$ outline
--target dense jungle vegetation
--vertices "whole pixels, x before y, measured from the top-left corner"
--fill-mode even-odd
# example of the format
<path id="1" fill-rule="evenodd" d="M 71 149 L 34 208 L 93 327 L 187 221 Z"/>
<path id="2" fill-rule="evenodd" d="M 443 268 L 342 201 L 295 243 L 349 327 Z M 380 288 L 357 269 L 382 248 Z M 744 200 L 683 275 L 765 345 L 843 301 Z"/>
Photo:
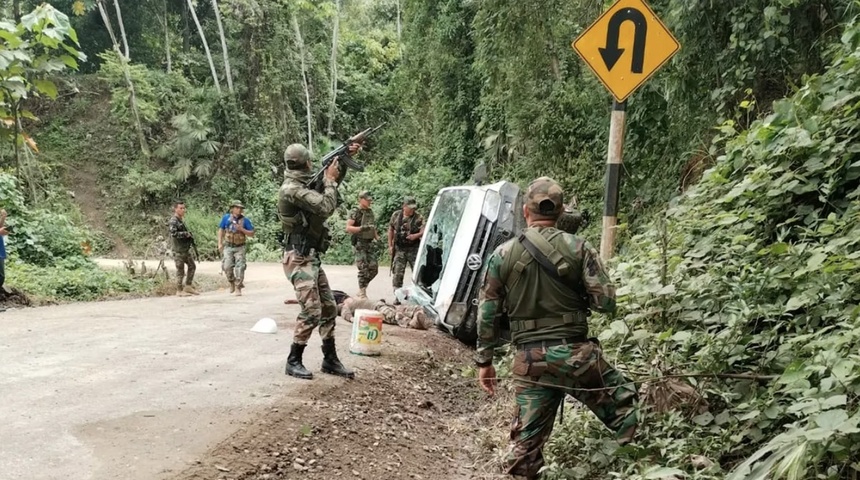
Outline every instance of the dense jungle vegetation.
<path id="1" fill-rule="evenodd" d="M 253 260 L 277 258 L 274 199 L 283 174 L 282 149 L 293 141 L 310 145 L 317 156 L 358 130 L 388 122 L 361 155 L 369 170 L 350 174 L 343 192 L 348 209 L 360 188 L 374 191 L 376 215 L 387 219 L 407 193 L 416 195 L 426 214 L 437 188 L 467 181 L 477 162 L 486 162 L 492 179 L 525 183 L 538 174 L 554 176 L 596 220 L 600 217 L 611 98 L 569 46 L 611 1 L 396 0 L 56 0 L 52 1 L 4 0 L 0 36 L 0 201 L 10 214 L 8 284 L 58 297 L 96 298 L 106 290 L 134 290 L 133 282 L 97 270 L 87 255 L 148 255 L 164 231 L 172 199 L 185 198 L 203 257 L 215 258 L 215 221 L 231 198 L 241 198 L 260 232 L 250 248 Z M 860 3 L 852 0 L 654 0 L 650 4 L 683 45 L 678 55 L 629 100 L 618 256 L 610 263 L 620 288 L 620 313 L 592 321 L 611 357 L 638 378 L 650 406 L 638 443 L 619 449 L 588 412 L 569 412 L 550 443 L 547 478 L 720 478 L 857 479 L 860 471 L 860 352 L 860 141 Z M 327 262 L 351 262 L 349 243 L 342 237 L 345 209 L 334 217 L 336 247 L 327 255 Z M 597 244 L 599 219 L 584 231 Z"/>

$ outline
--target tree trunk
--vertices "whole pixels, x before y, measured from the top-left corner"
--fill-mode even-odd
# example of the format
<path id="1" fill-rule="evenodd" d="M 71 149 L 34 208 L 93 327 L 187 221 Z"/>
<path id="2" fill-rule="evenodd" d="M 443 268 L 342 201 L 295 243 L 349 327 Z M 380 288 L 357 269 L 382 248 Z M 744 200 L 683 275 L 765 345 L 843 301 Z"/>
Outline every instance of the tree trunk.
<path id="1" fill-rule="evenodd" d="M 228 53 L 226 40 L 220 14 L 216 0 L 212 0 L 212 4 L 220 37 L 225 68 L 225 72 L 227 80 L 229 92 L 233 95 L 234 90 L 231 70 Z"/>
<path id="2" fill-rule="evenodd" d="M 398 46 L 398 50 L 401 57 L 402 55 L 402 50 L 401 27 L 401 5 L 400 0 L 397 0 L 396 3 L 397 11 L 396 26 Z"/>
<path id="3" fill-rule="evenodd" d="M 301 34 L 300 26 L 296 14 L 292 15 L 292 21 L 297 43 L 299 50 L 302 80 L 305 96 L 307 127 L 307 149 L 313 154 L 312 122 L 311 104 L 307 74 L 307 69 L 305 55 L 305 48 Z"/>
<path id="4" fill-rule="evenodd" d="M 13 0 L 13 14 L 16 24 L 20 23 L 21 17 L 20 0 Z"/>
<path id="5" fill-rule="evenodd" d="M 130 53 L 126 34 L 124 28 L 124 24 L 119 3 L 119 0 L 114 0 L 114 4 L 116 12 L 124 49 L 124 54 L 126 59 L 130 61 Z"/>
<path id="6" fill-rule="evenodd" d="M 183 30 L 183 52 L 187 54 L 190 49 L 190 27 L 188 17 L 188 3 L 183 2 L 182 14 Z"/>
<path id="7" fill-rule="evenodd" d="M 166 59 L 166 72 L 171 74 L 172 68 L 172 64 L 170 44 L 169 28 L 169 24 L 168 5 L 167 0 L 164 0 L 164 44 Z"/>
<path id="8" fill-rule="evenodd" d="M 244 64 L 244 69 L 239 75 L 245 79 L 245 87 L 243 104 L 247 113 L 256 112 L 258 107 L 258 87 L 260 79 L 261 63 L 260 55 L 255 47 L 255 43 L 257 31 L 257 27 L 250 25 L 246 23 L 243 27 L 241 36 L 242 40 L 241 45 L 241 51 L 246 52 L 246 58 Z"/>
<path id="9" fill-rule="evenodd" d="M 221 92 L 220 82 L 216 71 L 211 53 L 200 23 L 197 16 L 191 0 L 187 0 L 189 11 L 197 29 L 203 45 L 206 54 L 217 92 L 220 94 Z"/>
<path id="10" fill-rule="evenodd" d="M 336 0 L 335 4 L 336 8 L 333 26 L 330 67 L 331 89 L 331 98 L 328 118 L 327 133 L 330 137 L 334 134 L 333 125 L 336 108 L 336 104 L 338 83 L 337 58 L 337 54 L 339 39 L 339 19 L 341 0 Z"/>
<path id="11" fill-rule="evenodd" d="M 130 105 L 137 132 L 141 150 L 145 156 L 150 157 L 150 152 L 141 123 L 137 105 L 135 88 L 129 71 L 128 60 L 122 53 L 118 42 L 112 28 L 110 19 L 102 2 L 105 0 L 98 0 L 96 3 L 113 45 L 114 50 L 117 54 L 121 63 L 124 76 L 130 95 Z"/>

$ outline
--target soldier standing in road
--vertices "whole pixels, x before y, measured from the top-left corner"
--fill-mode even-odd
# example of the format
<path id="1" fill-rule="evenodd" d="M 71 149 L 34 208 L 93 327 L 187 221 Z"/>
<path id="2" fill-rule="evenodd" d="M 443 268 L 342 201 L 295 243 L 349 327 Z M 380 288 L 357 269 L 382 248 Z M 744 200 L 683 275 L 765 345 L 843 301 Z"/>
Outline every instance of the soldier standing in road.
<path id="1" fill-rule="evenodd" d="M 194 276 L 196 269 L 196 264 L 191 253 L 191 249 L 194 241 L 192 233 L 188 230 L 183 220 L 186 212 L 186 207 L 184 201 L 177 201 L 173 203 L 174 214 L 168 222 L 169 235 L 172 239 L 174 260 L 177 271 L 177 296 L 182 296 L 199 295 L 198 291 L 194 289 L 192 285 Z M 187 278 L 186 275 L 186 265 L 187 267 Z"/>
<path id="2" fill-rule="evenodd" d="M 375 216 L 371 208 L 372 197 L 369 191 L 362 191 L 359 196 L 359 205 L 351 213 L 347 221 L 346 232 L 352 235 L 352 244 L 354 248 L 356 265 L 358 269 L 358 276 L 359 292 L 357 297 L 361 299 L 367 299 L 366 290 L 369 284 L 378 274 L 377 250 L 376 248 L 379 237 L 377 229 Z"/>
<path id="3" fill-rule="evenodd" d="M 407 264 L 414 269 L 416 259 L 421 238 L 424 232 L 424 218 L 416 211 L 417 205 L 414 197 L 406 197 L 401 210 L 396 211 L 391 218 L 388 230 L 388 240 L 389 252 L 392 259 L 393 289 L 397 289 L 403 287 L 403 280 Z"/>
<path id="4" fill-rule="evenodd" d="M 325 171 L 324 180 L 324 191 L 320 193 L 307 187 L 307 183 L 312 177 L 310 152 L 301 144 L 291 144 L 285 151 L 286 170 L 285 179 L 279 191 L 278 212 L 284 234 L 284 250 L 283 265 L 284 273 L 294 287 L 297 299 L 301 307 L 286 367 L 286 374 L 304 379 L 311 379 L 314 375 L 303 366 L 302 356 L 313 330 L 318 326 L 322 344 L 323 359 L 322 372 L 350 378 L 354 378 L 354 372 L 346 368 L 337 357 L 334 334 L 337 306 L 326 275 L 322 268 L 320 254 L 327 250 L 331 237 L 325 220 L 334 212 L 337 204 L 337 181 L 339 177 L 338 160 L 333 161 Z M 360 145 L 354 144 L 348 148 L 351 155 L 358 151 Z"/>
<path id="5" fill-rule="evenodd" d="M 230 206 L 230 212 L 223 216 L 217 231 L 218 249 L 223 252 L 222 269 L 225 273 L 230 285 L 230 293 L 241 297 L 244 286 L 244 275 L 246 268 L 245 245 L 248 237 L 253 237 L 255 233 L 253 226 L 249 219 L 243 215 L 244 207 L 240 201 L 234 200 Z"/>
<path id="6" fill-rule="evenodd" d="M 559 231 L 555 225 L 563 209 L 562 188 L 549 177 L 541 177 L 531 183 L 527 191 L 524 213 L 528 228 L 519 236 L 498 247 L 489 259 L 479 304 L 477 365 L 480 386 L 490 394 L 494 394 L 496 373 L 492 363 L 494 350 L 500 343 L 497 316 L 505 310 L 509 318 L 513 345 L 517 348 L 512 370 L 517 405 L 511 428 L 512 451 L 506 456 L 506 472 L 519 478 L 537 479 L 544 463 L 542 449 L 552 430 L 557 409 L 568 392 L 591 409 L 605 425 L 615 432 L 620 444 L 632 440 L 637 425 L 636 388 L 604 360 L 597 339 L 589 339 L 587 317 L 591 308 L 605 313 L 615 310 L 615 291 L 596 251 L 584 238 Z"/>

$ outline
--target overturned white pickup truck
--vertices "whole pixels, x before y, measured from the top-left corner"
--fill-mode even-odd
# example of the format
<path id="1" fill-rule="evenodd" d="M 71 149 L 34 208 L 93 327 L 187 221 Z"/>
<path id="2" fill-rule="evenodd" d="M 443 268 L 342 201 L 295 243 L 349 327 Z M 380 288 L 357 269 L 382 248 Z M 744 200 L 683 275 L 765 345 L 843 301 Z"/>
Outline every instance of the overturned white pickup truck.
<path id="1" fill-rule="evenodd" d="M 441 328 L 468 345 L 474 345 L 477 338 L 476 327 L 478 296 L 482 283 L 487 259 L 496 247 L 518 234 L 525 227 L 522 193 L 518 185 L 505 181 L 489 185 L 449 187 L 439 190 L 427 221 L 412 277 L 413 285 L 401 288 L 395 294 L 400 302 L 422 305 L 426 313 Z"/>

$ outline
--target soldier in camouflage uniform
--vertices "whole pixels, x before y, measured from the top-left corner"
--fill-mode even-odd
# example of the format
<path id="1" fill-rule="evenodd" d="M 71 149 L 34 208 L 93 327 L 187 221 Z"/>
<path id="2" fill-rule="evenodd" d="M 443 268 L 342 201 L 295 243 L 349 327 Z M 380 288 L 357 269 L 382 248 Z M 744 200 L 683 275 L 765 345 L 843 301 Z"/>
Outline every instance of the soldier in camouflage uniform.
<path id="1" fill-rule="evenodd" d="M 192 285 L 193 280 L 196 269 L 196 264 L 191 253 L 193 241 L 193 236 L 184 223 L 183 219 L 186 211 L 186 207 L 183 201 L 176 201 L 173 206 L 174 214 L 168 222 L 169 235 L 173 243 L 173 252 L 175 264 L 177 271 L 177 296 L 184 296 L 197 295 L 200 293 L 194 289 Z M 187 278 L 186 275 L 186 265 L 187 267 Z"/>
<path id="2" fill-rule="evenodd" d="M 416 211 L 417 205 L 414 197 L 406 197 L 401 210 L 396 211 L 392 216 L 389 223 L 388 236 L 389 253 L 392 259 L 393 289 L 397 289 L 403 286 L 403 280 L 407 264 L 413 269 L 417 256 L 419 244 L 424 231 L 424 218 Z"/>
<path id="3" fill-rule="evenodd" d="M 346 232 L 352 235 L 352 244 L 354 248 L 356 265 L 358 269 L 358 277 L 359 289 L 358 298 L 367 298 L 366 291 L 369 284 L 378 274 L 378 265 L 376 248 L 379 237 L 376 225 L 375 216 L 371 208 L 372 197 L 369 191 L 362 191 L 359 196 L 359 205 L 351 212 L 347 221 Z"/>
<path id="4" fill-rule="evenodd" d="M 322 372 L 350 378 L 354 378 L 354 372 L 345 368 L 338 358 L 336 351 L 334 333 L 337 306 L 326 275 L 322 268 L 320 254 L 325 252 L 331 239 L 325 220 L 335 211 L 337 203 L 337 183 L 339 176 L 339 165 L 335 159 L 326 170 L 324 178 L 324 188 L 322 193 L 308 188 L 307 184 L 312 177 L 310 153 L 301 144 L 291 144 L 285 151 L 286 170 L 285 179 L 279 191 L 278 212 L 284 234 L 284 248 L 283 265 L 284 273 L 294 287 L 297 299 L 301 307 L 286 367 L 286 374 L 304 379 L 310 379 L 314 376 L 302 364 L 303 352 L 314 329 L 319 327 L 324 357 L 322 364 Z M 358 145 L 352 145 L 349 150 L 351 154 L 358 150 Z"/>
<path id="5" fill-rule="evenodd" d="M 416 305 L 391 305 L 386 303 L 385 300 L 381 300 L 374 305 L 374 310 L 382 314 L 384 323 L 388 324 L 397 325 L 402 327 L 422 330 L 426 330 L 433 326 L 433 322 L 426 315 L 422 306 Z"/>
<path id="6" fill-rule="evenodd" d="M 551 433 L 557 409 L 568 392 L 592 410 L 606 426 L 615 432 L 620 444 L 631 441 L 637 425 L 636 389 L 604 359 L 596 339 L 589 339 L 587 317 L 590 309 L 606 312 L 615 310 L 615 291 L 596 251 L 585 239 L 557 230 L 555 226 L 563 208 L 561 187 L 550 178 L 542 177 L 532 182 L 527 191 L 524 212 L 528 227 L 521 235 L 498 247 L 488 260 L 487 270 L 479 305 L 477 362 L 481 387 L 490 394 L 494 394 L 496 373 L 492 363 L 494 348 L 499 345 L 499 320 L 503 310 L 507 313 L 516 350 L 512 371 L 516 394 L 516 407 L 511 430 L 512 449 L 506 458 L 506 472 L 519 478 L 536 479 L 543 464 L 542 448 Z"/>

